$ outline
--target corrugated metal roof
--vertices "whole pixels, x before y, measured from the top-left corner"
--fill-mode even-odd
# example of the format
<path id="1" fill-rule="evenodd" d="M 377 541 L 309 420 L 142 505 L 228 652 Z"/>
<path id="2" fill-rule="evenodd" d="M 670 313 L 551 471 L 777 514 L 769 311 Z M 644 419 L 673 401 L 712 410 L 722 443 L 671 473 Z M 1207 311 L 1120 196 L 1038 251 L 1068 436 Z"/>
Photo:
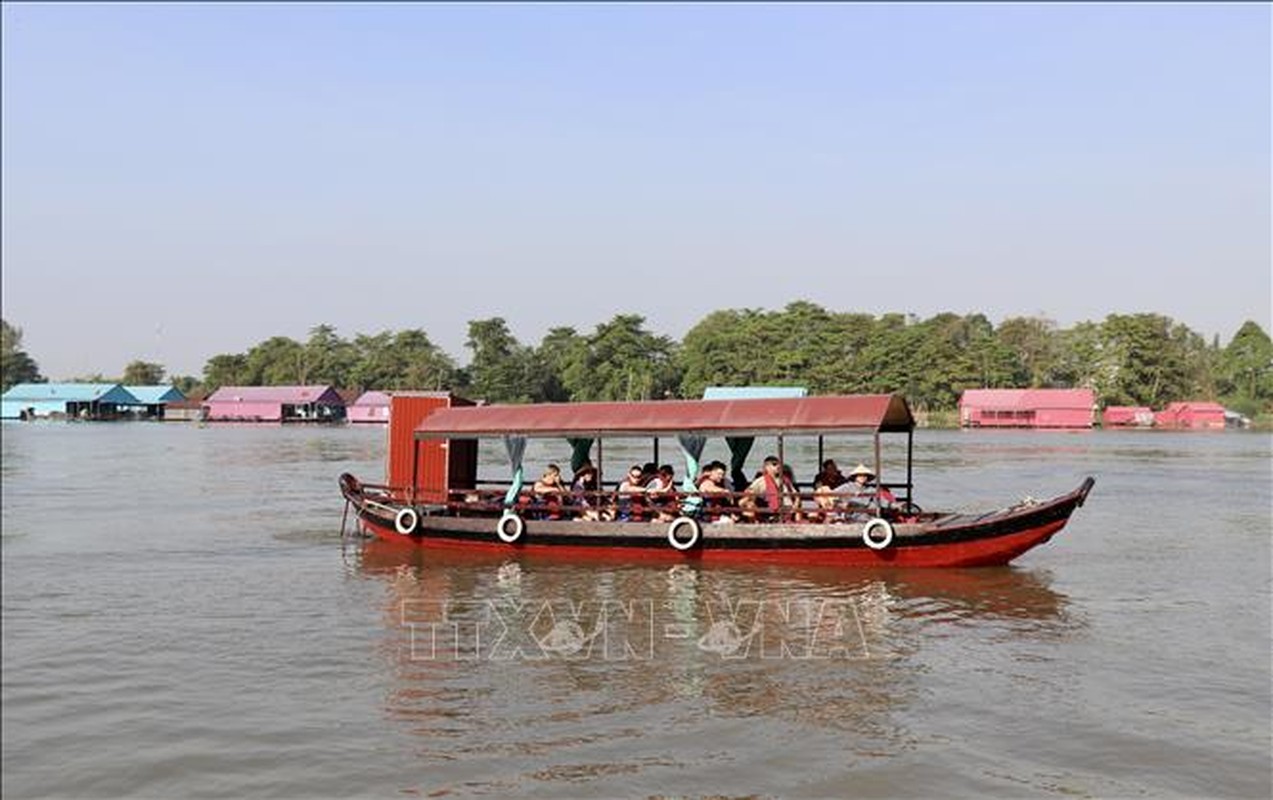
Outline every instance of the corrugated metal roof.
<path id="1" fill-rule="evenodd" d="M 754 387 L 724 386 L 712 386 L 705 389 L 702 400 L 761 399 L 800 398 L 807 396 L 807 390 L 803 387 L 758 386 Z"/>
<path id="2" fill-rule="evenodd" d="M 440 409 L 427 416 L 415 430 L 416 438 L 465 438 L 514 434 L 533 436 L 632 436 L 654 434 L 698 433 L 715 435 L 752 433 L 756 434 L 807 433 L 855 430 L 909 431 L 913 426 L 913 418 L 904 398 L 898 395 L 859 395 L 774 399 L 663 401 L 624 403 L 576 403 L 458 407 Z"/>
<path id="3" fill-rule="evenodd" d="M 355 400 L 352 406 L 388 406 L 390 402 L 390 396 L 387 392 L 371 390 L 364 393 Z"/>
<path id="4" fill-rule="evenodd" d="M 230 403 L 248 402 L 253 403 L 277 403 L 294 405 L 320 402 L 325 404 L 342 405 L 339 395 L 332 386 L 320 385 L 310 386 L 223 386 L 203 401 L 207 403 L 225 402 Z"/>
<path id="5" fill-rule="evenodd" d="M 124 387 L 142 404 L 151 405 L 182 401 L 186 398 L 176 387 L 169 385 L 155 385 L 151 386 L 135 385 L 128 385 Z"/>
<path id="6" fill-rule="evenodd" d="M 995 410 L 1010 410 L 1070 408 L 1089 409 L 1095 404 L 1095 393 L 1089 389 L 968 389 L 963 392 L 958 405 Z"/>
<path id="7" fill-rule="evenodd" d="M 3 400 L 41 400 L 71 402 L 97 402 L 123 404 L 136 403 L 137 399 L 120 384 L 98 383 L 23 383 L 12 387 L 4 393 Z"/>

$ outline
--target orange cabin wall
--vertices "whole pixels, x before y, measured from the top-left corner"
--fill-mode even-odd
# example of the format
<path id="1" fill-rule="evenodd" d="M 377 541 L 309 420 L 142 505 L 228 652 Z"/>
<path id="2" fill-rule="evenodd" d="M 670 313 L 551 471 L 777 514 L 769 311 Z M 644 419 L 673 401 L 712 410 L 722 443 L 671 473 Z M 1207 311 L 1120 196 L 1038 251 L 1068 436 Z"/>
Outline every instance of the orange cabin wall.
<path id="1" fill-rule="evenodd" d="M 393 488 L 411 488 L 413 476 L 413 452 L 416 456 L 414 468 L 415 482 L 415 500 L 423 502 L 445 502 L 449 490 L 472 488 L 476 473 L 476 440 L 425 440 L 415 443 L 414 431 L 423 419 L 439 408 L 474 405 L 472 401 L 444 393 L 417 394 L 393 395 L 390 402 L 386 464 L 386 483 Z"/>

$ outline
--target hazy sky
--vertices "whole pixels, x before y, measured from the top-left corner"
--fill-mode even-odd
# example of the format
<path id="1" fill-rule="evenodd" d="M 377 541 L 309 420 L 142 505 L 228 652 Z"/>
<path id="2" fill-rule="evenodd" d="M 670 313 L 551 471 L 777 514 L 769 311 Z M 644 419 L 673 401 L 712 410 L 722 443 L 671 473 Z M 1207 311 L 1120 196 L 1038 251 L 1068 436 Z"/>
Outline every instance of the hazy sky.
<path id="1" fill-rule="evenodd" d="M 1225 341 L 1248 317 L 1270 330 L 1270 9 L 1268 5 L 322 5 L 5 5 L 3 9 L 3 317 L 25 331 L 24 345 L 49 377 L 118 372 L 133 358 L 160 361 L 173 373 L 200 374 L 206 358 L 329 322 L 343 335 L 420 327 L 463 364 L 468 320 L 503 315 L 522 342 L 534 344 L 556 324 L 587 331 L 620 311 L 643 314 L 654 331 L 678 337 L 712 309 L 781 306 L 805 298 L 837 311 L 984 312 L 996 323 L 1009 316 L 1043 314 L 1064 326 L 1117 312 L 1158 311 Z"/>

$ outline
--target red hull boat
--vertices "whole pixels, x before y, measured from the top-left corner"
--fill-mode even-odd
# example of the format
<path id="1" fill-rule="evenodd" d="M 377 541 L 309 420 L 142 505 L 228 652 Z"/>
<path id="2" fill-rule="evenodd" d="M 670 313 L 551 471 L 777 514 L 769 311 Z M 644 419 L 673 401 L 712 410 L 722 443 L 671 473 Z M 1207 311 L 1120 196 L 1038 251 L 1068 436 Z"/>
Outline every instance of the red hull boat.
<path id="1" fill-rule="evenodd" d="M 402 485 L 366 485 L 347 473 L 340 478 L 341 491 L 363 534 L 403 547 L 496 553 L 557 554 L 563 557 L 626 560 L 698 561 L 704 563 L 758 562 L 845 567 L 974 567 L 1006 564 L 1057 534 L 1095 485 L 1090 476 L 1072 491 L 1045 501 L 1028 500 L 981 514 L 925 512 L 914 503 L 911 462 L 914 422 L 905 400 L 895 395 L 773 399 L 443 407 L 425 410 L 408 443 L 391 441 L 390 464 L 405 462 L 401 450 L 409 445 L 411 479 Z M 817 436 L 821 461 L 823 436 L 850 431 L 874 433 L 876 474 L 881 474 L 881 433 L 907 434 L 906 481 L 879 483 L 871 500 L 843 512 L 819 509 L 812 494 L 792 491 L 771 509 L 734 505 L 741 493 L 707 504 L 694 483 L 705 438 L 726 435 L 735 454 L 738 442 L 757 436 L 777 436 L 779 453 L 791 436 Z M 595 513 L 623 502 L 622 496 L 603 482 L 586 496 L 549 503 L 522 488 L 520 454 L 526 437 L 567 438 L 586 449 L 606 438 L 678 436 L 685 452 L 688 478 L 677 493 L 667 495 L 662 510 L 619 520 Z M 512 478 L 498 489 L 478 488 L 476 439 L 500 436 L 509 446 Z"/>

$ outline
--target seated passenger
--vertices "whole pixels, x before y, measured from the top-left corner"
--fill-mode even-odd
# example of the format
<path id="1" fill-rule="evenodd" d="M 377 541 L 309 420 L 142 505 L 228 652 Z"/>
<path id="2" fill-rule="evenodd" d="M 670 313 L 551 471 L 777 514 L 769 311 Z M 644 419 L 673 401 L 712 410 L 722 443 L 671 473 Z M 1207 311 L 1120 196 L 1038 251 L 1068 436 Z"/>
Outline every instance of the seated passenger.
<path id="1" fill-rule="evenodd" d="M 784 463 L 781 468 L 782 479 L 781 484 L 781 490 L 782 508 L 792 513 L 793 520 L 798 522 L 803 520 L 803 513 L 802 509 L 803 503 L 794 477 L 794 473 L 790 465 Z"/>
<path id="2" fill-rule="evenodd" d="M 823 520 L 828 519 L 837 506 L 836 490 L 848 483 L 849 479 L 844 476 L 833 459 L 828 459 L 823 462 L 821 470 L 813 481 L 814 500 Z"/>
<path id="3" fill-rule="evenodd" d="M 781 497 L 780 478 L 781 474 L 779 459 L 774 456 L 769 456 L 764 459 L 762 470 L 748 486 L 738 502 L 743 511 L 744 519 L 756 520 L 758 509 L 776 510 L 780 507 Z"/>
<path id="4" fill-rule="evenodd" d="M 560 468 L 555 464 L 549 464 L 542 476 L 533 484 L 532 493 L 537 504 L 544 504 L 548 510 L 547 519 L 560 519 L 562 507 L 569 499 L 569 489 L 565 485 L 560 472 Z"/>
<path id="5" fill-rule="evenodd" d="M 665 464 L 659 467 L 655 476 L 645 487 L 648 502 L 650 506 L 657 514 L 658 522 L 671 522 L 679 513 L 677 503 L 673 466 Z"/>
<path id="6" fill-rule="evenodd" d="M 878 494 L 880 508 L 886 508 L 894 499 L 892 493 L 886 488 L 876 486 L 876 474 L 864 464 L 859 464 L 848 476 L 850 480 L 846 485 L 837 491 L 845 498 L 844 504 L 850 511 L 865 512 L 873 508 Z"/>
<path id="7" fill-rule="evenodd" d="M 704 498 L 704 514 L 710 520 L 727 519 L 732 522 L 736 518 L 731 514 L 725 513 L 723 509 L 728 508 L 730 491 L 726 488 L 726 465 L 718 460 L 705 465 L 703 474 L 699 479 L 697 485 L 698 491 Z"/>
<path id="8" fill-rule="evenodd" d="M 625 478 L 619 485 L 617 491 L 617 519 L 622 521 L 631 520 L 640 521 L 644 515 L 644 498 L 645 490 L 644 481 L 645 477 L 641 465 L 634 464 L 629 470 Z"/>
<path id="9" fill-rule="evenodd" d="M 573 477 L 571 485 L 571 494 L 573 503 L 581 509 L 579 519 L 593 521 L 600 520 L 602 516 L 599 508 L 598 485 L 598 476 L 597 471 L 590 460 L 585 460 Z"/>

